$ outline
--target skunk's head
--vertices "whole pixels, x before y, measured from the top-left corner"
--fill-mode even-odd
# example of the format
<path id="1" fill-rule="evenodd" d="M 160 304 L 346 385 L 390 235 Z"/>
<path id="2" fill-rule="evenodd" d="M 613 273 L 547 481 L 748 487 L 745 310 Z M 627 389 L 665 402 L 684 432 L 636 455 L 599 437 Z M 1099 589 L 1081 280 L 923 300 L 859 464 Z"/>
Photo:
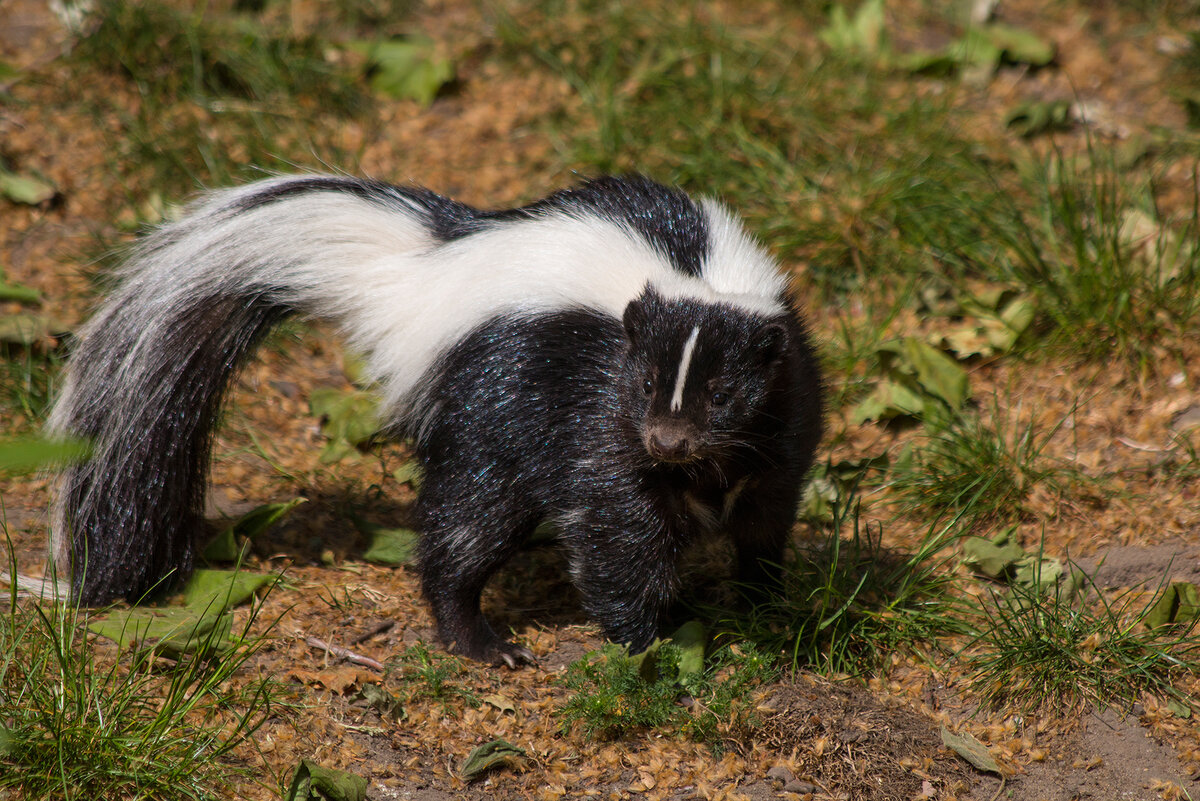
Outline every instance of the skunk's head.
<path id="1" fill-rule="evenodd" d="M 740 450 L 755 448 L 755 440 L 773 431 L 768 407 L 789 347 L 789 330 L 781 318 L 767 318 L 729 304 L 665 298 L 649 286 L 642 295 L 628 304 L 622 317 L 628 345 L 623 394 L 627 417 L 648 455 L 658 462 L 680 464 L 735 457 Z"/>

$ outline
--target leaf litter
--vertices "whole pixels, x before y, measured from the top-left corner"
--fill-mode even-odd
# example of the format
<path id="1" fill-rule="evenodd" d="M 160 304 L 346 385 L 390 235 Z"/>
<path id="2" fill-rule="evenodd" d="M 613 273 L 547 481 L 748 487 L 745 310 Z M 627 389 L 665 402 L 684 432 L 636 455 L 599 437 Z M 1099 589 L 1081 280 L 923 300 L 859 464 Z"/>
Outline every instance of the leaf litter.
<path id="1" fill-rule="evenodd" d="M 901 785 L 916 798 L 930 786 L 950 798 L 956 775 L 972 781 L 937 736 L 942 718 L 968 727 L 1025 783 L 1031 798 L 1039 774 L 1047 793 L 1068 787 L 1081 774 L 1097 777 L 1123 758 L 1100 746 L 1114 730 L 1131 742 L 1147 731 L 1176 746 L 1185 766 L 1200 767 L 1200 743 L 1193 720 L 1177 705 L 1145 698 L 1129 717 L 1086 726 L 1088 739 L 1076 741 L 1035 721 L 987 718 L 904 659 L 869 690 L 801 675 L 781 686 L 772 703 L 771 737 L 715 760 L 706 749 L 664 737 L 598 745 L 562 739 L 554 718 L 553 673 L 599 644 L 561 579 L 562 563 L 528 554 L 487 592 L 490 609 L 502 627 L 514 627 L 542 661 L 542 667 L 511 674 L 471 665 L 461 681 L 480 697 L 503 696 L 515 709 L 490 703 L 448 714 L 436 703 L 417 704 L 402 721 L 384 721 L 358 709 L 354 697 L 367 680 L 354 670 L 325 686 L 290 682 L 293 699 L 303 705 L 291 721 L 274 721 L 263 733 L 262 748 L 281 776 L 303 759 L 369 776 L 379 792 L 423 798 L 494 797 L 498 786 L 510 797 L 575 797 L 582 791 L 637 797 L 777 797 L 762 777 L 777 764 L 818 781 L 816 797 L 838 797 L 842 787 L 861 787 L 861 798 L 885 797 L 866 780 L 873 771 L 906 783 L 902 770 L 932 776 Z M 339 511 L 380 478 L 376 466 L 352 453 L 333 469 L 317 460 L 322 444 L 301 400 L 277 390 L 280 380 L 352 390 L 339 374 L 339 347 L 318 329 L 296 355 L 265 354 L 243 374 L 235 403 L 238 414 L 220 438 L 214 483 L 239 503 L 295 498 L 297 485 L 245 450 L 252 446 L 246 430 L 270 432 L 265 456 L 298 477 L 309 500 L 252 552 L 255 566 L 294 565 L 287 572 L 294 589 L 269 596 L 267 610 L 285 615 L 281 638 L 258 658 L 258 669 L 283 676 L 290 666 L 317 666 L 303 636 L 310 633 L 344 646 L 386 617 L 400 624 L 356 649 L 382 659 L 432 637 L 432 625 L 409 569 L 361 564 L 362 537 Z M 1053 554 L 1096 553 L 1194 533 L 1198 524 L 1194 493 L 1155 469 L 1161 456 L 1114 446 L 1112 432 L 1167 448 L 1170 419 L 1196 402 L 1188 386 L 1149 388 L 1124 375 L 1099 375 L 1051 364 L 997 365 L 971 375 L 971 387 L 1004 386 L 1018 396 L 1038 399 L 1047 418 L 1056 419 L 1082 395 L 1091 399 L 1055 446 L 1058 453 L 1089 469 L 1124 473 L 1125 497 L 1153 497 L 1156 514 L 1120 500 L 1101 506 L 1060 507 L 1054 499 L 1034 497 L 1033 509 L 1061 522 L 1050 535 Z M 519 80 L 460 62 L 461 94 L 440 99 L 423 115 L 418 101 L 383 111 L 388 138 L 378 140 L 347 122 L 346 137 L 362 141 L 361 167 L 369 173 L 419 181 L 475 202 L 499 204 L 537 195 L 563 181 L 549 172 L 554 144 L 532 133 L 536 118 L 573 102 L 560 82 L 532 74 Z M 47 236 L 42 208 L 13 204 L 0 215 L 7 250 L 20 250 L 20 258 L 4 263 L 13 283 L 54 299 L 68 321 L 82 313 L 78 280 L 60 255 L 64 236 L 79 242 L 89 220 L 104 222 L 120 202 L 101 168 L 103 143 L 86 113 L 68 125 L 37 104 L 23 112 L 20 127 L 5 127 L 6 141 L 23 168 L 33 153 L 47 154 L 35 171 L 65 195 L 60 229 Z M 1140 89 L 1121 98 L 1116 72 L 1145 72 L 1155 49 L 1089 40 L 1071 20 L 1027 3 L 1003 3 L 1003 13 L 1070 45 L 1055 54 L 1063 74 L 1096 76 L 1102 99 L 1143 119 L 1171 122 L 1174 112 Z M 460 784 L 449 768 L 482 743 L 501 739 L 525 751 L 535 769 L 518 776 L 494 770 L 488 791 Z M 487 39 L 453 2 L 437 19 L 423 18 L 421 28 L 441 42 L 460 35 L 465 50 Z M 45 484 L 34 479 L 4 483 L 4 499 L 44 507 Z M 395 488 L 396 505 L 365 503 L 378 526 L 402 524 L 410 490 Z M 1056 72 L 1046 71 L 1004 84 L 1053 96 Z M 1095 11 L 1095 29 L 1110 37 L 1123 28 L 1120 12 Z M 45 552 L 39 536 L 17 535 L 23 561 L 34 562 Z M 1126 761 L 1160 766 L 1160 752 L 1135 751 Z M 878 443 L 879 431 L 867 425 L 847 435 Z M 827 310 L 814 309 L 814 328 L 832 331 Z M 1017 90 L 990 117 L 1001 124 Z M 1108 790 L 1136 786 L 1113 773 Z M 249 798 L 278 798 L 259 787 L 248 787 Z M 396 449 L 389 468 L 401 469 L 407 455 Z M 1016 537 L 1031 542 L 1024 522 Z M 1174 608 L 1187 608 L 1185 591 Z M 964 349 L 981 341 L 964 337 Z"/>

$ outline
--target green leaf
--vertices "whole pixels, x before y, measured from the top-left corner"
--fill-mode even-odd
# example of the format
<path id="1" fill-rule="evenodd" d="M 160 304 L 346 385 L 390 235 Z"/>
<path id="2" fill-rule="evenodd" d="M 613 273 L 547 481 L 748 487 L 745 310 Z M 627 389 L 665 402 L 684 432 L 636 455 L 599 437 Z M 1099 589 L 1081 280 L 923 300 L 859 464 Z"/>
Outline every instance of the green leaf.
<path id="1" fill-rule="evenodd" d="M 848 17 L 844 6 L 840 3 L 831 6 L 828 25 L 818 33 L 819 38 L 833 51 L 846 55 L 874 59 L 887 52 L 888 44 L 883 0 L 866 0 L 855 12 L 853 18 Z"/>
<path id="2" fill-rule="evenodd" d="M 1055 45 L 1026 29 L 997 23 L 972 29 L 1002 52 L 1003 56 L 1007 61 L 1035 66 L 1045 66 L 1051 63 L 1055 56 Z"/>
<path id="3" fill-rule="evenodd" d="M 1020 104 L 1012 109 L 1005 117 L 1005 125 L 1019 135 L 1026 138 L 1056 130 L 1061 130 L 1071 127 L 1070 111 L 1071 105 L 1069 101 L 1059 100 L 1055 101 L 1032 101 Z"/>
<path id="4" fill-rule="evenodd" d="M 871 419 L 882 420 L 903 416 L 924 417 L 944 411 L 943 406 L 955 410 L 962 407 L 969 393 L 969 384 L 966 371 L 951 358 L 941 351 L 915 337 L 883 343 L 877 349 L 883 378 L 871 394 L 851 412 L 851 420 L 857 424 Z"/>
<path id="5" fill-rule="evenodd" d="M 383 717 L 389 717 L 400 719 L 404 717 L 404 712 L 401 701 L 398 697 L 390 693 L 377 683 L 364 683 L 359 691 L 359 697 L 364 700 Z"/>
<path id="6" fill-rule="evenodd" d="M 211 610 L 222 613 L 248 600 L 263 588 L 269 586 L 277 580 L 276 575 L 253 573 L 242 570 L 201 570 L 194 571 L 183 591 L 184 605 L 193 611 L 204 614 Z"/>
<path id="7" fill-rule="evenodd" d="M 678 673 L 680 682 L 686 686 L 689 680 L 699 678 L 703 676 L 705 651 L 708 641 L 708 634 L 703 624 L 697 620 L 692 620 L 683 624 L 668 638 L 680 648 L 680 657 L 678 663 Z"/>
<path id="8" fill-rule="evenodd" d="M 175 659 L 188 654 L 204 657 L 223 654 L 233 647 L 230 641 L 232 614 L 215 612 L 199 614 L 193 609 L 185 607 L 158 608 L 142 608 L 112 611 L 102 619 L 91 621 L 87 627 L 89 631 L 116 641 L 125 649 L 137 643 L 140 650 L 149 650 Z"/>
<path id="9" fill-rule="evenodd" d="M 404 38 L 351 43 L 351 48 L 367 54 L 369 79 L 372 88 L 394 99 L 413 99 L 426 106 L 431 104 L 442 87 L 454 78 L 455 68 L 452 61 L 438 56 L 434 42 L 426 37 Z"/>
<path id="10" fill-rule="evenodd" d="M 969 395 L 969 383 L 966 371 L 950 357 L 920 339 L 910 337 L 902 340 L 903 354 L 915 371 L 917 380 L 928 393 L 942 400 L 952 409 L 960 409 Z"/>
<path id="11" fill-rule="evenodd" d="M 926 398 L 919 392 L 899 382 L 884 380 L 877 385 L 870 395 L 858 404 L 850 413 L 851 421 L 857 425 L 868 420 L 887 420 L 899 417 L 921 417 L 926 410 Z"/>
<path id="12" fill-rule="evenodd" d="M 88 459 L 91 451 L 90 442 L 80 439 L 51 439 L 35 436 L 0 440 L 0 475 L 14 475 L 32 472 L 47 468 L 59 468 Z"/>
<path id="13" fill-rule="evenodd" d="M 421 534 L 414 530 L 405 528 L 386 528 L 355 519 L 356 527 L 370 538 L 370 544 L 363 556 L 364 560 L 372 563 L 396 566 L 410 564 L 414 561 Z"/>
<path id="14" fill-rule="evenodd" d="M 56 188 L 48 181 L 28 175 L 22 175 L 0 168 L 0 195 L 16 203 L 31 205 L 40 205 L 53 199 L 57 194 Z"/>
<path id="15" fill-rule="evenodd" d="M 1180 624 L 1186 624 L 1200 617 L 1200 588 L 1189 582 L 1172 582 L 1150 608 L 1143 618 L 1145 625 L 1150 628 L 1156 628 Z"/>
<path id="16" fill-rule="evenodd" d="M 657 637 L 644 651 L 634 655 L 628 655 L 627 651 L 623 651 L 609 658 L 626 660 L 631 664 L 635 666 L 642 681 L 648 684 L 654 684 L 659 678 L 658 663 L 659 652 L 664 641 Z"/>
<path id="17" fill-rule="evenodd" d="M 941 739 L 946 746 L 965 759 L 978 770 L 1003 775 L 1000 767 L 986 746 L 969 733 L 958 735 L 951 733 L 943 723 L 941 730 Z"/>
<path id="18" fill-rule="evenodd" d="M 964 564 L 976 572 L 993 579 L 999 579 L 1008 574 L 1026 556 L 1022 547 L 1011 538 L 1015 530 L 1015 526 L 1002 532 L 991 539 L 975 536 L 966 537 L 963 542 Z"/>
<path id="19" fill-rule="evenodd" d="M 323 767 L 311 760 L 303 759 L 297 767 L 288 792 L 285 797 L 286 801 L 365 801 L 368 783 L 366 779 L 348 772 Z"/>
<path id="20" fill-rule="evenodd" d="M 393 477 L 399 484 L 409 484 L 413 490 L 419 491 L 422 485 L 424 477 L 423 470 L 418 461 L 414 459 L 410 459 L 404 463 L 393 472 Z"/>
<path id="21" fill-rule="evenodd" d="M 321 431 L 330 441 L 322 451 L 320 462 L 327 464 L 337 461 L 355 452 L 357 447 L 369 441 L 379 429 L 378 396 L 372 392 L 358 390 L 347 392 L 331 388 L 319 388 L 310 393 L 309 402 L 311 413 L 321 419 Z"/>
<path id="22" fill-rule="evenodd" d="M 1064 569 L 1061 561 L 1056 558 L 1027 555 L 1017 561 L 1012 567 L 1013 572 L 1012 583 L 1029 589 L 1036 590 L 1054 586 L 1062 576 Z"/>
<path id="23" fill-rule="evenodd" d="M 1071 563 L 1067 577 L 1060 591 L 1060 597 L 1065 600 L 1069 601 L 1073 600 L 1090 585 L 1090 577 L 1082 570 Z"/>
<path id="24" fill-rule="evenodd" d="M 490 770 L 502 766 L 518 766 L 524 763 L 525 751 L 502 739 L 498 739 L 479 746 L 472 750 L 463 763 L 460 769 L 460 773 L 463 779 L 469 782 L 478 778 Z"/>
<path id="25" fill-rule="evenodd" d="M 201 554 L 207 562 L 223 562 L 236 561 L 241 558 L 249 542 L 267 531 L 297 506 L 308 500 L 300 497 L 286 502 L 263 505 L 252 510 L 239 518 L 210 541 Z"/>
<path id="26" fill-rule="evenodd" d="M 1167 698 L 1166 706 L 1177 717 L 1184 719 L 1190 718 L 1192 714 L 1192 709 L 1177 698 Z"/>

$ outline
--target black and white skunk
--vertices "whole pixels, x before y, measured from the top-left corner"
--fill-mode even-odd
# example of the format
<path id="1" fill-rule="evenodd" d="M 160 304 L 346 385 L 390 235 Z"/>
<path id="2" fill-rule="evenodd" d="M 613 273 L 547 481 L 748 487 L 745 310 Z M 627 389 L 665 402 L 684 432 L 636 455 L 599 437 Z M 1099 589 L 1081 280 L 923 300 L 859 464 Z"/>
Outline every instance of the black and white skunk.
<path id="1" fill-rule="evenodd" d="M 699 535 L 720 530 L 732 535 L 743 581 L 766 582 L 781 559 L 803 479 L 821 434 L 820 382 L 812 350 L 779 270 L 723 207 L 639 177 L 597 179 L 516 210 L 481 211 L 422 189 L 342 177 L 312 175 L 271 179 L 210 194 L 141 242 L 118 288 L 83 329 L 50 424 L 55 431 L 92 438 L 94 457 L 66 473 L 54 513 L 57 558 L 81 603 L 97 604 L 122 596 L 133 600 L 191 569 L 199 536 L 214 424 L 231 377 L 271 327 L 293 312 L 332 321 L 366 361 L 384 396 L 389 422 L 412 437 L 426 477 L 418 505 L 421 580 L 444 643 L 467 657 L 511 664 L 532 659 L 528 651 L 497 636 L 479 610 L 485 583 L 542 520 L 556 525 L 586 611 L 610 639 L 643 650 L 651 641 L 676 588 L 676 556 Z"/>

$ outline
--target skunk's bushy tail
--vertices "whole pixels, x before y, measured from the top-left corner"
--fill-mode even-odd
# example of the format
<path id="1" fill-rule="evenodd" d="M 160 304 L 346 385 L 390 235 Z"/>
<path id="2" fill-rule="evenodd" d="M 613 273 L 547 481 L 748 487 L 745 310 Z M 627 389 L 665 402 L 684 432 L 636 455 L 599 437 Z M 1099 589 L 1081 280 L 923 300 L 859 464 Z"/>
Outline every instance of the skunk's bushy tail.
<path id="1" fill-rule="evenodd" d="M 214 193 L 197 203 L 181 221 L 160 228 L 137 247 L 119 287 L 84 328 L 67 370 L 64 389 L 50 417 L 51 430 L 92 440 L 93 458 L 66 471 L 52 512 L 56 559 L 80 603 L 99 604 L 121 596 L 135 600 L 190 570 L 200 532 L 213 428 L 229 381 L 267 332 L 287 315 L 301 311 L 352 323 L 371 313 L 354 296 L 355 279 L 369 282 L 369 266 L 429 242 L 428 228 L 418 201 L 385 185 L 340 178 L 307 177 L 264 181 L 242 189 Z"/>

